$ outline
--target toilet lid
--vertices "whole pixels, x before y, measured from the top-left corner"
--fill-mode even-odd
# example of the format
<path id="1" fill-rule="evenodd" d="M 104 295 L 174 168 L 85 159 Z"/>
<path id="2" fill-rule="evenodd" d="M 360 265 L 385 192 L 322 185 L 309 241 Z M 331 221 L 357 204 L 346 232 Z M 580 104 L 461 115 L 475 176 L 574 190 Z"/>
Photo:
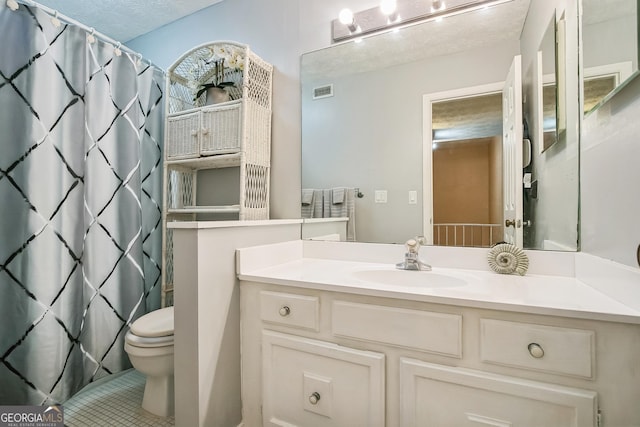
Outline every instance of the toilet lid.
<path id="1" fill-rule="evenodd" d="M 172 307 L 165 308 L 153 311 L 141 317 L 131 324 L 130 330 L 134 334 L 140 337 L 154 337 L 169 336 L 174 334 L 174 308 Z"/>

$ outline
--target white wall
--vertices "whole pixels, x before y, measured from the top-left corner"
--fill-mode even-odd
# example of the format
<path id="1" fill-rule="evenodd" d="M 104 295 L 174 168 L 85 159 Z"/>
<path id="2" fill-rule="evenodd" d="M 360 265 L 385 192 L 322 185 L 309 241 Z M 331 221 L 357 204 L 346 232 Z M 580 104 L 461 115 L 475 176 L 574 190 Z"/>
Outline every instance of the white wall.
<path id="1" fill-rule="evenodd" d="M 402 243 L 410 236 L 423 234 L 422 190 L 423 186 L 423 95 L 443 91 L 503 81 L 515 54 L 519 54 L 519 42 L 511 41 L 469 51 L 400 65 L 381 70 L 338 77 L 330 80 L 305 81 L 302 89 L 303 133 L 302 162 L 304 166 L 302 181 L 303 188 L 328 188 L 342 186 L 359 187 L 366 197 L 356 200 L 356 235 L 361 242 Z M 334 97 L 312 100 L 312 87 L 333 83 Z M 388 204 L 374 203 L 374 190 L 387 190 Z M 419 196 L 418 204 L 408 204 L 408 193 L 414 189 Z M 394 224 L 387 228 L 381 224 Z"/>
<path id="2" fill-rule="evenodd" d="M 636 76 L 634 80 L 606 103 L 585 118 L 583 125 L 581 152 L 581 225 L 582 251 L 637 268 L 636 251 L 640 241 L 640 139 L 640 77 Z"/>

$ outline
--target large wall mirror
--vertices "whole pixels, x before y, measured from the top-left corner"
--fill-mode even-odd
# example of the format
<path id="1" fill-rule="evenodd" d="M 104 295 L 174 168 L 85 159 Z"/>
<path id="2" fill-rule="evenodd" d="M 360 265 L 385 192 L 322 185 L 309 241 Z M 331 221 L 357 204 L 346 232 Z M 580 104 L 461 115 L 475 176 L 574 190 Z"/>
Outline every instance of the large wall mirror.
<path id="1" fill-rule="evenodd" d="M 582 44 L 584 75 L 584 112 L 588 113 L 598 106 L 607 98 L 612 95 L 626 82 L 633 76 L 638 74 L 638 63 L 639 47 L 638 24 L 640 17 L 640 10 L 638 6 L 639 0 L 582 0 Z"/>
<path id="2" fill-rule="evenodd" d="M 534 139 L 533 145 L 519 144 L 516 151 L 508 151 L 503 144 L 503 113 L 510 91 L 504 92 L 504 83 L 517 57 L 522 57 L 519 80 L 537 65 L 535 57 L 555 10 L 535 9 L 529 0 L 513 0 L 499 5 L 405 28 L 401 30 L 367 38 L 358 43 L 347 43 L 304 54 L 301 66 L 302 94 L 302 176 L 303 204 L 311 202 L 312 191 L 325 195 L 325 208 L 333 202 L 326 200 L 327 195 L 336 194 L 343 199 L 342 188 L 358 190 L 350 201 L 355 208 L 355 241 L 401 244 L 415 235 L 431 235 L 432 244 L 483 247 L 504 239 L 505 226 L 518 230 L 521 245 L 530 249 L 576 250 L 578 222 L 578 152 L 577 135 L 569 136 L 569 140 L 542 151 L 525 125 L 518 137 Z M 505 217 L 505 194 L 516 190 L 522 211 L 514 218 Z M 526 87 L 521 102 L 525 106 L 524 119 L 539 121 L 541 127 L 543 118 L 526 110 L 536 92 Z M 518 157 L 518 165 L 506 174 L 503 165 L 506 156 Z M 574 74 L 567 73 L 566 84 L 578 87 L 577 60 Z M 577 58 L 577 9 L 576 5 L 571 15 L 575 22 L 575 49 Z M 313 208 L 302 206 L 303 216 L 313 216 Z M 445 226 L 438 231 L 434 226 L 436 222 Z M 573 103 L 579 105 L 576 88 Z M 548 53 L 555 60 L 555 51 Z"/>

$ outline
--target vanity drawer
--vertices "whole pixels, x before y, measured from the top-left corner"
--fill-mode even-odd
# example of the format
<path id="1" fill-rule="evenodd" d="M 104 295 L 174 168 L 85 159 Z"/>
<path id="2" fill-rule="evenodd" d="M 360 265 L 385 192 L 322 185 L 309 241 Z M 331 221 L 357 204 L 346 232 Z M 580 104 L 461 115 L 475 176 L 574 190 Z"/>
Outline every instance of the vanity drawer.
<path id="1" fill-rule="evenodd" d="M 317 331 L 319 330 L 319 301 L 318 297 L 267 291 L 260 291 L 260 313 L 262 321 Z"/>
<path id="2" fill-rule="evenodd" d="M 462 357 L 461 333 L 462 329 L 462 316 L 458 315 L 368 304 L 364 304 L 341 301 L 334 301 L 332 308 L 332 331 L 333 335 L 381 343 L 459 358 Z"/>
<path id="3" fill-rule="evenodd" d="M 595 335 L 593 331 L 513 322 L 490 319 L 480 319 L 480 346 L 481 360 L 485 362 L 558 374 L 588 378 L 593 378 L 593 368 L 595 360 Z"/>

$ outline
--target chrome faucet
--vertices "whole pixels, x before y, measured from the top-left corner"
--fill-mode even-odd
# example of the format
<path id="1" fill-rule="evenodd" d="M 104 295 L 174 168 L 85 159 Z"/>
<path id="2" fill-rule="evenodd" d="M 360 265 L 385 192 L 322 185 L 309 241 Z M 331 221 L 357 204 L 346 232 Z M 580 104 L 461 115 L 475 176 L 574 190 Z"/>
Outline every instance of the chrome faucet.
<path id="1" fill-rule="evenodd" d="M 396 269 L 418 271 L 431 271 L 432 267 L 419 259 L 419 250 L 420 246 L 426 244 L 426 238 L 422 236 L 407 240 L 405 244 L 407 251 L 405 254 L 404 261 L 396 264 Z"/>

